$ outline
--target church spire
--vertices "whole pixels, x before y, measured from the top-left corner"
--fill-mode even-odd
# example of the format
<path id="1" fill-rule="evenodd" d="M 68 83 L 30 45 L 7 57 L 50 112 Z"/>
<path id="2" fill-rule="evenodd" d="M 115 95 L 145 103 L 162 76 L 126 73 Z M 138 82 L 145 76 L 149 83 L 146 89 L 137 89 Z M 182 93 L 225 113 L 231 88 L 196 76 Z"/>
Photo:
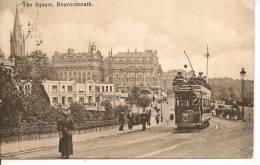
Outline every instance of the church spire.
<path id="1" fill-rule="evenodd" d="M 19 13 L 18 6 L 16 6 L 16 11 L 14 24 L 13 33 L 13 38 L 15 39 L 19 39 L 21 36 L 21 26 L 19 17 Z"/>
<path id="2" fill-rule="evenodd" d="M 15 20 L 14 21 L 13 31 L 10 35 L 10 59 L 14 64 L 15 62 L 17 57 L 20 56 L 24 56 L 25 54 L 25 39 L 24 35 L 22 31 L 19 17 L 19 13 L 18 6 L 16 6 Z"/>

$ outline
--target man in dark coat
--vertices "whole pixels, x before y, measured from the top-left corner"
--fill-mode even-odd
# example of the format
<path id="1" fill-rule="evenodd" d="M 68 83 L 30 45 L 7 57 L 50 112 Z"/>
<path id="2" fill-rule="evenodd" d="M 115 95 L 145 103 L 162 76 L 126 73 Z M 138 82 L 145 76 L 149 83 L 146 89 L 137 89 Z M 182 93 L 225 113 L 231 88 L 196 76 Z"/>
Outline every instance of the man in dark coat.
<path id="1" fill-rule="evenodd" d="M 133 127 L 133 118 L 132 113 L 130 110 L 127 116 L 128 120 L 128 129 L 132 129 Z"/>
<path id="2" fill-rule="evenodd" d="M 158 112 L 155 117 L 156 123 L 156 124 L 160 124 L 159 123 L 160 119 L 159 121 L 160 117 L 160 114 Z"/>
<path id="3" fill-rule="evenodd" d="M 68 159 L 70 155 L 73 155 L 73 150 L 72 135 L 71 130 L 74 129 L 74 124 L 70 116 L 70 113 L 68 112 L 63 112 L 63 114 L 64 118 L 58 121 L 58 129 L 60 137 L 59 144 L 59 152 L 61 153 L 62 157 Z"/>
<path id="4" fill-rule="evenodd" d="M 146 130 L 147 114 L 148 113 L 144 112 L 141 114 L 142 125 L 142 129 L 143 131 Z"/>
<path id="5" fill-rule="evenodd" d="M 124 111 L 120 112 L 119 117 L 119 122 L 120 124 L 119 131 L 123 131 L 124 119 L 124 112 L 122 112 Z"/>
<path id="6" fill-rule="evenodd" d="M 147 110 L 147 125 L 150 125 L 151 115 L 151 109 Z"/>

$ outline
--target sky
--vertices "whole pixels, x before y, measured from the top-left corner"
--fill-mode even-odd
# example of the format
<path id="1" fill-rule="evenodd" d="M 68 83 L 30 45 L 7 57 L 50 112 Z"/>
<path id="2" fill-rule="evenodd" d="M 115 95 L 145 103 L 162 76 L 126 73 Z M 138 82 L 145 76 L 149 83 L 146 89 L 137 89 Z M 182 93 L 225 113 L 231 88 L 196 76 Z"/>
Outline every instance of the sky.
<path id="1" fill-rule="evenodd" d="M 113 53 L 136 49 L 139 51 L 143 51 L 147 49 L 157 50 L 159 61 L 164 71 L 183 68 L 184 64 L 189 64 L 183 52 L 185 49 L 189 56 L 195 71 L 199 71 L 206 72 L 206 46 L 208 45 L 210 55 L 209 60 L 209 78 L 222 77 L 240 78 L 239 72 L 243 66 L 247 72 L 247 79 L 254 79 L 254 0 L 248 0 L 150 0 L 88 0 L 94 5 L 90 7 L 70 7 L 38 8 L 34 7 L 30 8 L 24 8 L 21 4 L 24 0 L 0 0 L 0 47 L 7 57 L 9 56 L 10 48 L 10 32 L 13 27 L 16 3 L 18 4 L 22 28 L 27 36 L 29 27 L 27 23 L 34 27 L 33 34 L 34 37 L 26 39 L 26 52 L 30 52 L 36 49 L 40 49 L 51 57 L 55 51 L 62 52 L 66 52 L 68 48 L 72 48 L 77 52 L 86 52 L 88 49 L 88 43 L 94 41 L 101 52 L 103 56 L 107 56 L 110 48 L 113 48 Z M 44 42 L 37 47 L 35 41 L 40 39 Z M 39 2 L 52 2 L 55 4 L 57 0 L 42 0 Z M 87 0 L 75 0 L 78 2 L 87 2 Z M 26 0 L 28 2 L 35 2 L 35 0 Z M 64 0 L 64 2 L 75 1 L 73 0 Z"/>

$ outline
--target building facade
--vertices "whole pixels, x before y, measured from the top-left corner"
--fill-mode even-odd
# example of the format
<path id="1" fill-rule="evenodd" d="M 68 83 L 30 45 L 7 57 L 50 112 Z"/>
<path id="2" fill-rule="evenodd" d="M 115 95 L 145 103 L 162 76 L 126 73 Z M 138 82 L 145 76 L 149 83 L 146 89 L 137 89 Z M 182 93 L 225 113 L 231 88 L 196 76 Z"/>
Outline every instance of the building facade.
<path id="1" fill-rule="evenodd" d="M 137 86 L 144 87 L 156 87 L 160 88 L 161 84 L 160 78 L 161 74 L 161 67 L 158 61 L 157 51 L 150 50 L 146 50 L 143 52 L 139 52 L 136 50 L 133 52 L 120 52 L 113 55 L 111 50 L 109 53 L 109 57 L 105 60 L 107 70 L 106 74 L 108 82 L 115 84 L 116 87 L 121 90 L 126 89 L 129 87 Z"/>
<path id="2" fill-rule="evenodd" d="M 12 63 L 15 64 L 16 62 L 17 57 L 21 56 L 25 56 L 25 39 L 24 35 L 22 31 L 19 16 L 19 12 L 17 7 L 16 10 L 16 11 L 14 23 L 13 32 L 11 32 L 10 37 L 10 57 L 9 57 Z"/>
<path id="3" fill-rule="evenodd" d="M 55 105 L 60 104 L 65 107 L 68 107 L 71 103 L 76 102 L 82 103 L 84 105 L 89 105 L 96 106 L 101 104 L 104 100 L 108 99 L 113 100 L 118 104 L 122 99 L 127 97 L 126 95 L 116 92 L 115 93 L 115 89 L 114 84 L 99 83 L 95 83 L 95 82 L 91 80 L 83 82 L 77 82 L 73 80 L 71 81 L 50 81 L 48 80 L 43 82 L 44 88 L 49 98 L 50 102 L 51 105 Z"/>
<path id="4" fill-rule="evenodd" d="M 100 51 L 96 49 L 96 45 L 93 43 L 88 45 L 90 46 L 89 47 L 88 52 L 82 53 L 75 53 L 73 49 L 68 49 L 68 53 L 61 53 L 55 52 L 55 55 L 52 56 L 52 63 L 57 75 L 57 80 L 62 81 L 74 80 L 77 82 L 84 82 L 88 80 L 92 80 L 96 82 L 104 82 L 104 75 L 105 69 L 103 63 L 103 56 L 102 56 Z"/>

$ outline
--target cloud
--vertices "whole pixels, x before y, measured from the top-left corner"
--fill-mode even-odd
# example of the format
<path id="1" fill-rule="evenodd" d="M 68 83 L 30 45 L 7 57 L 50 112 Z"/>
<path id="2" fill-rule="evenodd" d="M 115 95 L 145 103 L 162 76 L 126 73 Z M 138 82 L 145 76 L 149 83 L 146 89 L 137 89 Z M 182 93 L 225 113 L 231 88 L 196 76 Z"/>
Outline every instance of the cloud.
<path id="1" fill-rule="evenodd" d="M 255 8 L 254 7 L 254 0 L 240 0 L 241 4 L 245 7 L 249 9 L 254 12 Z"/>
<path id="2" fill-rule="evenodd" d="M 206 52 L 206 45 L 209 45 L 210 55 L 210 77 L 221 77 L 225 75 L 235 78 L 239 78 L 234 68 L 240 70 L 243 63 L 246 68 L 252 68 L 253 60 L 253 42 L 254 34 L 252 13 L 248 11 L 246 7 L 251 8 L 253 2 L 245 0 L 237 1 L 235 0 L 214 2 L 205 0 L 199 3 L 196 1 L 165 1 L 160 7 L 156 7 L 159 1 L 155 0 L 150 3 L 135 1 L 137 2 L 128 1 L 124 2 L 118 1 L 113 5 L 109 3 L 100 4 L 88 10 L 58 9 L 53 10 L 49 9 L 39 9 L 39 19 L 35 19 L 39 33 L 41 34 L 44 43 L 36 48 L 34 40 L 27 40 L 26 48 L 29 52 L 35 49 L 41 49 L 50 56 L 54 54 L 54 51 L 66 52 L 68 48 L 74 48 L 76 52 L 87 52 L 89 41 L 94 41 L 105 57 L 109 49 L 112 48 L 114 53 L 128 50 L 132 51 L 136 48 L 140 51 L 147 49 L 157 50 L 160 64 L 161 63 L 164 70 L 179 68 L 183 68 L 183 64 L 189 64 L 182 50 L 186 50 L 196 71 L 205 71 L 206 65 L 206 59 L 204 55 Z M 14 14 L 7 9 L 0 12 L 0 46 L 6 54 L 9 52 L 9 32 L 13 26 L 13 20 Z M 32 22 L 36 12 L 24 11 L 21 16 L 21 23 Z M 51 18 L 45 12 L 56 13 Z M 254 75 L 248 72 L 249 77 Z M 230 61 L 232 61 L 232 66 L 230 66 Z"/>

